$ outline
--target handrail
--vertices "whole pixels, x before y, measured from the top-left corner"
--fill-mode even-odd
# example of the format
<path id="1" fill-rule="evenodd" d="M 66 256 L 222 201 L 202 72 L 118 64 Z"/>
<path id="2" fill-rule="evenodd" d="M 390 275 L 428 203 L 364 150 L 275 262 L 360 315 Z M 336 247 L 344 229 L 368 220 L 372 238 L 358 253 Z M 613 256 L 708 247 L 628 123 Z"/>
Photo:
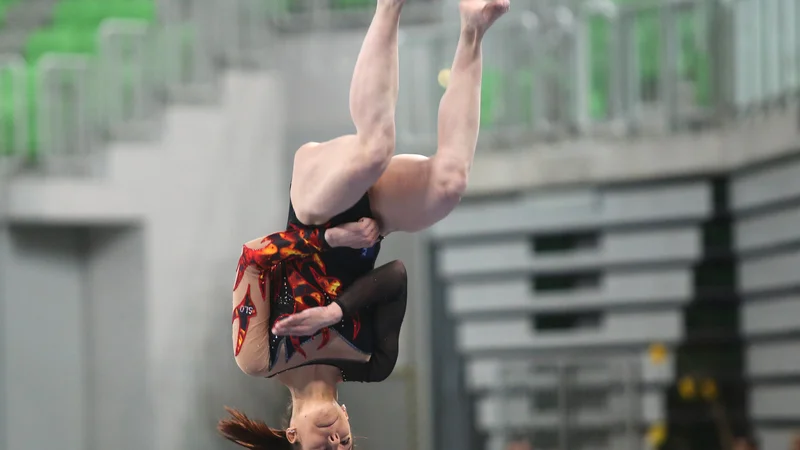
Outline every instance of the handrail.
<path id="1" fill-rule="evenodd" d="M 3 98 L 4 91 L 0 91 L 0 115 L 11 111 L 12 117 L 6 119 L 11 121 L 12 134 L 11 139 L 1 135 L 6 132 L 5 123 L 0 123 L 0 146 L 8 145 L 12 154 L 23 155 L 27 152 L 29 135 L 27 87 L 28 81 L 27 65 L 21 56 L 14 54 L 0 55 L 0 74 L 6 70 L 9 78 L 7 82 L 11 83 L 12 98 Z M 5 108 L 10 101 L 12 108 Z M 7 81 L 0 79 L 0 83 Z"/>
<path id="2" fill-rule="evenodd" d="M 49 53 L 44 55 L 38 62 L 36 66 L 38 74 L 38 91 L 36 118 L 40 149 L 40 153 L 45 156 L 68 156 L 86 155 L 92 150 L 93 140 L 90 134 L 90 117 L 89 90 L 92 77 L 91 71 L 92 62 L 88 56 L 70 55 Z"/>
<path id="3" fill-rule="evenodd" d="M 165 68 L 168 64 L 158 65 L 152 52 L 158 47 L 153 47 L 154 41 L 149 39 L 152 33 L 150 25 L 145 21 L 112 19 L 104 21 L 99 28 L 97 36 L 100 50 L 96 76 L 101 93 L 99 100 L 99 112 L 103 122 L 103 129 L 113 135 L 113 130 L 126 122 L 144 119 L 154 112 L 153 91 L 157 85 L 166 85 L 166 77 Z"/>

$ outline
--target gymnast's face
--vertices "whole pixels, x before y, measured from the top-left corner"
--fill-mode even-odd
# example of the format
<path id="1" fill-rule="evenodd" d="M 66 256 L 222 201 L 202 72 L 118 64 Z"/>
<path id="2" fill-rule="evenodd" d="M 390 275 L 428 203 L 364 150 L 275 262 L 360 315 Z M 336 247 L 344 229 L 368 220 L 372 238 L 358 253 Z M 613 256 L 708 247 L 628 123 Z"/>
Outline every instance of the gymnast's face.
<path id="1" fill-rule="evenodd" d="M 287 431 L 287 438 L 292 443 L 299 443 L 303 450 L 350 450 L 353 446 L 348 414 L 344 405 L 340 405 L 335 402 L 323 402 L 305 406 L 302 411 L 292 417 L 290 427 Z"/>

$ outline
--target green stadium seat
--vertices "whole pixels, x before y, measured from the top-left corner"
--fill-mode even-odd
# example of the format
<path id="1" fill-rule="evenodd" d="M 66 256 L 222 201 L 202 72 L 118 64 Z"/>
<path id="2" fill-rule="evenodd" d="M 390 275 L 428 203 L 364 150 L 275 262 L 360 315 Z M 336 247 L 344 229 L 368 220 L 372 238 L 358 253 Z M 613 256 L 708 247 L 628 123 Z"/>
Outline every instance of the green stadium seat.
<path id="1" fill-rule="evenodd" d="M 54 25 L 60 28 L 70 27 L 75 28 L 96 28 L 105 20 L 110 18 L 131 19 L 143 20 L 149 22 L 154 21 L 156 16 L 156 6 L 151 0 L 110 0 L 106 1 L 88 0 L 68 0 L 57 3 L 54 9 L 53 20 Z"/>
<path id="2" fill-rule="evenodd" d="M 525 123 L 532 123 L 534 119 L 535 113 L 533 102 L 535 73 L 533 71 L 521 69 L 521 70 L 516 71 L 514 80 L 518 95 L 521 102 L 520 115 L 519 119 Z"/>
<path id="3" fill-rule="evenodd" d="M 29 64 L 27 78 L 28 120 L 28 157 L 35 158 L 38 153 L 39 145 L 37 105 L 37 90 L 39 82 L 38 68 L 33 64 Z"/>
<path id="4" fill-rule="evenodd" d="M 18 2 L 18 0 L 0 0 L 0 30 L 2 30 L 6 24 L 6 14 L 8 10 Z"/>
<path id="5" fill-rule="evenodd" d="M 156 6 L 154 2 L 150 0 L 127 0 L 108 3 L 109 9 L 109 17 L 113 18 L 132 19 L 140 20 L 153 23 L 156 19 Z"/>
<path id="6" fill-rule="evenodd" d="M 331 3 L 332 8 L 342 10 L 350 10 L 373 9 L 375 2 L 372 0 L 332 0 Z"/>
<path id="7" fill-rule="evenodd" d="M 296 3 L 291 0 L 262 0 L 262 5 L 264 9 L 268 16 L 272 18 L 285 16 L 285 15 L 293 12 L 293 7 Z"/>
<path id="8" fill-rule="evenodd" d="M 14 154 L 16 149 L 14 148 L 17 135 L 18 106 L 16 102 L 19 94 L 18 89 L 25 88 L 19 84 L 10 70 L 0 70 L 0 94 L 3 100 L 0 104 L 0 155 L 7 155 Z M 27 156 L 34 156 L 38 141 L 35 136 L 36 124 L 35 120 L 36 116 L 35 109 L 31 106 L 35 104 L 35 91 L 37 80 L 37 73 L 34 66 L 28 65 L 26 74 L 27 78 L 27 96 L 23 96 L 28 105 L 27 142 Z"/>
<path id="9" fill-rule="evenodd" d="M 29 61 L 34 62 L 47 53 L 61 53 L 92 54 L 96 51 L 97 43 L 95 32 L 92 30 L 83 30 L 67 28 L 54 28 L 52 29 L 44 29 L 33 33 L 28 39 L 25 50 L 25 55 Z"/>
<path id="10" fill-rule="evenodd" d="M 590 117 L 596 120 L 601 120 L 607 117 L 608 112 L 607 108 L 608 100 L 610 93 L 610 64 L 608 58 L 610 53 L 609 32 L 609 25 L 605 18 L 599 17 L 592 17 L 589 22 L 590 50 L 590 60 L 589 64 L 590 76 Z"/>
<path id="11" fill-rule="evenodd" d="M 680 48 L 680 73 L 683 79 L 690 82 L 694 89 L 694 100 L 698 106 L 709 107 L 712 101 L 711 82 L 711 58 L 707 51 L 698 45 L 698 41 L 702 40 L 705 36 L 697 36 L 695 24 L 698 17 L 694 14 L 688 14 L 679 18 Z"/>
<path id="12" fill-rule="evenodd" d="M 691 83 L 694 88 L 694 101 L 701 106 L 708 106 L 712 100 L 710 56 L 697 46 L 705 36 L 696 36 L 696 23 L 699 17 L 697 11 L 680 11 L 677 23 L 678 28 L 677 32 L 679 50 L 677 70 L 682 81 Z M 660 8 L 638 10 L 635 17 L 633 33 L 639 68 L 639 80 L 644 91 L 639 94 L 647 96 L 653 94 L 652 89 L 658 89 L 661 79 L 661 67 L 662 49 Z M 603 17 L 593 17 L 589 23 L 589 35 L 591 48 L 590 59 L 590 114 L 596 121 L 607 116 L 610 91 L 611 62 L 607 59 L 611 49 L 609 24 Z M 615 0 L 620 5 L 632 3 L 636 0 Z"/>
<path id="13" fill-rule="evenodd" d="M 484 68 L 482 80 L 481 99 L 481 115 L 480 124 L 481 128 L 487 127 L 491 127 L 495 122 L 501 106 L 503 90 L 503 73 L 497 69 L 489 68 Z"/>
<path id="14" fill-rule="evenodd" d="M 37 116 L 38 96 L 38 72 L 35 67 L 39 59 L 48 54 L 70 54 L 93 55 L 97 47 L 96 33 L 92 30 L 85 30 L 69 28 L 56 28 L 39 30 L 31 35 L 26 43 L 25 55 L 32 66 L 29 73 L 28 85 L 29 89 L 28 95 L 29 103 L 29 157 L 35 157 L 39 148 L 39 137 L 37 131 L 38 120 Z"/>
<path id="15" fill-rule="evenodd" d="M 660 76 L 661 54 L 659 11 L 653 10 L 642 12 L 637 18 L 635 30 L 635 34 L 637 41 L 638 57 L 640 64 L 640 77 L 643 85 L 657 85 Z"/>
<path id="16" fill-rule="evenodd" d="M 9 69 L 5 68 L 0 69 L 0 155 L 7 155 L 12 153 L 14 149 L 13 145 L 15 137 L 14 116 L 16 111 L 14 102 L 15 94 L 15 87 L 12 73 Z"/>
<path id="17" fill-rule="evenodd" d="M 489 67 L 484 69 L 481 94 L 481 119 L 480 124 L 481 128 L 487 128 L 498 125 L 499 120 L 504 122 L 515 121 L 522 123 L 531 123 L 535 113 L 532 101 L 534 85 L 534 74 L 531 70 L 523 69 L 518 69 L 511 73 L 507 73 L 498 69 Z M 505 93 L 514 92 L 514 98 L 506 98 Z"/>

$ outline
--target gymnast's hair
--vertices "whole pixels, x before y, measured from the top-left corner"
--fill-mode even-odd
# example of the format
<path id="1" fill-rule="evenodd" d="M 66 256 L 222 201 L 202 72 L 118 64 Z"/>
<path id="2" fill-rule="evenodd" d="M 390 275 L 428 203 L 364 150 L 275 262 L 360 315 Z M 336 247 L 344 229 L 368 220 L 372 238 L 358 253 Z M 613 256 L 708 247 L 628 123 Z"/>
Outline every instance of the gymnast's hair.
<path id="1" fill-rule="evenodd" d="M 288 440 L 285 431 L 272 428 L 262 421 L 249 419 L 244 413 L 232 408 L 226 407 L 225 409 L 229 413 L 230 417 L 220 420 L 217 426 L 218 432 L 225 438 L 243 447 L 255 450 L 295 450 L 300 448 L 299 444 L 291 444 Z"/>

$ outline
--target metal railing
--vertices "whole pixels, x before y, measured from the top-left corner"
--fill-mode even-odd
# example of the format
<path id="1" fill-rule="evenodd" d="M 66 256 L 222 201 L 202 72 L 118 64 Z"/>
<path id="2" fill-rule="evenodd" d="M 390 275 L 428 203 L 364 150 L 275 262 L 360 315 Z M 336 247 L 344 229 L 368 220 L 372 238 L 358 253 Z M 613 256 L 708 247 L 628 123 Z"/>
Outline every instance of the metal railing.
<path id="1" fill-rule="evenodd" d="M 227 63 L 265 65 L 270 61 L 266 11 L 259 16 L 260 0 L 235 0 L 224 4 L 202 0 L 191 0 L 187 2 L 163 1 L 158 23 L 135 20 L 109 19 L 96 32 L 97 52 L 92 55 L 54 53 L 45 55 L 33 64 L 18 55 L 0 57 L 0 119 L 0 146 L 4 153 L 53 157 L 82 157 L 98 149 L 106 141 L 122 133 L 129 137 L 147 137 L 158 128 L 161 110 L 169 98 L 176 95 L 205 101 L 217 94 L 220 71 Z"/>
<path id="2" fill-rule="evenodd" d="M 497 147 L 518 145 L 533 138 L 604 132 L 612 135 L 677 133 L 700 126 L 705 128 L 754 110 L 771 107 L 797 95 L 800 83 L 800 0 L 687 0 L 623 2 L 595 0 L 584 2 L 554 2 L 546 7 L 531 1 L 529 10 L 520 13 L 515 3 L 515 14 L 499 23 L 487 37 L 485 56 L 484 101 L 482 124 L 482 144 Z M 414 66 L 400 76 L 404 86 L 399 115 L 400 136 L 408 146 L 428 147 L 435 142 L 435 112 L 443 89 L 436 87 L 437 72 L 449 66 L 447 47 L 454 44 L 454 31 L 443 26 L 426 36 L 405 39 L 402 43 L 403 64 Z"/>
<path id="3" fill-rule="evenodd" d="M 800 0 L 678 0 L 647 3 L 614 3 L 609 0 L 593 0 L 589 2 L 530 2 L 496 25 L 486 39 L 481 144 L 497 148 L 512 146 L 544 136 L 550 137 L 600 131 L 623 133 L 667 133 L 732 117 L 795 95 L 800 87 Z M 97 33 L 99 53 L 94 57 L 50 55 L 38 62 L 35 76 L 18 56 L 1 60 L 4 83 L 13 83 L 13 98 L 0 98 L 4 120 L 3 145 L 19 155 L 34 147 L 45 155 L 82 155 L 134 124 L 151 126 L 169 96 L 185 90 L 199 97 L 218 91 L 219 69 L 230 63 L 267 67 L 275 63 L 272 24 L 279 22 L 302 28 L 304 17 L 331 19 L 332 10 L 326 2 L 309 3 L 307 8 L 281 9 L 279 3 L 260 0 L 236 0 L 229 2 L 162 0 L 158 24 L 119 19 L 105 22 Z M 404 146 L 432 149 L 435 141 L 438 103 L 444 89 L 437 83 L 437 74 L 450 66 L 458 30 L 450 22 L 417 29 L 401 37 L 402 94 L 398 111 L 398 135 Z M 452 7 L 447 1 L 429 2 L 430 8 Z M 34 80 L 37 88 L 23 87 Z"/>
<path id="4" fill-rule="evenodd" d="M 637 358 L 616 358 L 604 359 L 575 357 L 529 363 L 509 362 L 503 363 L 497 393 L 506 403 L 525 396 L 541 398 L 536 413 L 529 414 L 554 416 L 556 420 L 543 423 L 521 423 L 518 416 L 499 417 L 500 427 L 492 427 L 490 448 L 502 449 L 516 437 L 522 435 L 533 441 L 533 448 L 582 448 L 585 440 L 599 439 L 604 442 L 596 442 L 588 447 L 604 447 L 622 450 L 637 450 L 641 448 L 644 421 L 641 390 L 642 377 L 640 363 Z M 509 408 L 500 405 L 500 414 L 508 414 Z M 594 420 L 584 413 L 595 410 Z"/>
<path id="5" fill-rule="evenodd" d="M 536 17 L 529 13 L 514 20 L 501 21 L 486 38 L 483 51 L 485 64 L 483 90 L 482 138 L 507 139 L 519 139 L 532 130 L 545 126 L 547 119 L 542 93 L 546 88 L 544 77 L 533 77 L 537 73 L 545 73 L 552 68 L 547 65 L 553 62 L 537 56 L 543 55 L 535 37 Z M 406 146 L 433 149 L 429 144 L 436 141 L 437 120 L 439 101 L 444 92 L 447 74 L 451 66 L 458 35 L 458 24 L 437 26 L 427 32 L 401 33 L 400 96 L 397 113 L 398 139 Z"/>
<path id="6" fill-rule="evenodd" d="M 210 37 L 209 30 L 202 31 L 201 24 L 179 21 L 156 24 L 143 21 L 111 19 L 104 22 L 97 31 L 97 53 L 93 55 L 65 54 L 54 53 L 45 55 L 31 67 L 19 57 L 2 62 L 6 79 L 13 79 L 13 100 L 0 97 L 0 105 L 12 102 L 13 116 L 3 124 L 13 123 L 13 154 L 34 154 L 53 158 L 84 156 L 99 148 L 104 142 L 133 127 L 137 136 L 148 136 L 148 129 L 156 129 L 160 111 L 170 96 L 187 87 L 206 93 L 216 91 L 217 68 L 212 61 L 212 49 L 206 45 Z M 29 82 L 35 82 L 33 89 L 26 87 Z"/>
<path id="7" fill-rule="evenodd" d="M 47 55 L 37 63 L 37 81 L 35 95 L 36 102 L 35 129 L 32 138 L 39 154 L 50 157 L 61 157 L 84 156 L 91 151 L 93 142 L 91 136 L 93 114 L 92 101 L 103 93 L 92 91 L 93 68 L 92 59 L 83 56 Z"/>
<path id="8" fill-rule="evenodd" d="M 334 0 L 270 0 L 269 5 L 269 23 L 284 31 L 325 30 L 367 26 L 370 22 L 374 11 L 375 1 Z M 403 19 L 406 23 L 436 23 L 443 17 L 442 9 L 447 0 L 416 0 L 408 3 L 405 7 Z"/>

